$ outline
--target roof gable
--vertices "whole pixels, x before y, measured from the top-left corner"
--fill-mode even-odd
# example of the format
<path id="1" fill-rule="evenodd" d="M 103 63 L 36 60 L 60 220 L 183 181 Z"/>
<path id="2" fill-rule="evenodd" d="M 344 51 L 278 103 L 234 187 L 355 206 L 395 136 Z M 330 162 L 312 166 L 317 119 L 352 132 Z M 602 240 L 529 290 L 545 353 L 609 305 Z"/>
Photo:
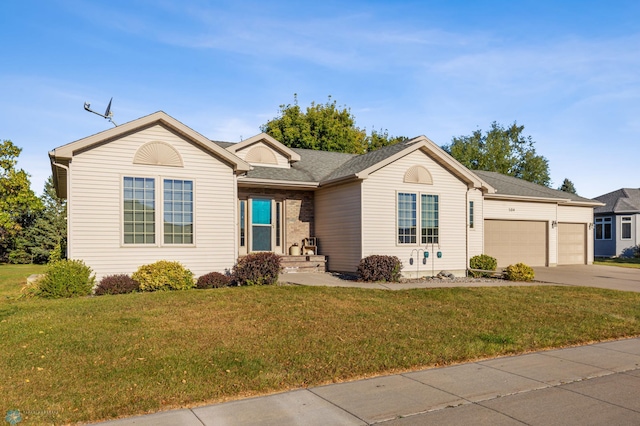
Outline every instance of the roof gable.
<path id="1" fill-rule="evenodd" d="M 251 146 L 261 142 L 283 155 L 288 159 L 289 163 L 296 162 L 301 160 L 300 155 L 277 140 L 266 133 L 262 133 L 235 144 L 230 145 L 225 149 L 235 154 Z"/>
<path id="2" fill-rule="evenodd" d="M 250 170 L 251 166 L 233 154 L 214 143 L 200 134 L 162 111 L 160 111 L 99 133 L 59 147 L 52 150 L 49 154 L 52 161 L 69 161 L 74 155 L 100 145 L 151 126 L 159 124 L 164 126 L 188 140 L 193 142 L 208 152 L 224 161 L 233 167 L 235 171 L 242 172 Z"/>

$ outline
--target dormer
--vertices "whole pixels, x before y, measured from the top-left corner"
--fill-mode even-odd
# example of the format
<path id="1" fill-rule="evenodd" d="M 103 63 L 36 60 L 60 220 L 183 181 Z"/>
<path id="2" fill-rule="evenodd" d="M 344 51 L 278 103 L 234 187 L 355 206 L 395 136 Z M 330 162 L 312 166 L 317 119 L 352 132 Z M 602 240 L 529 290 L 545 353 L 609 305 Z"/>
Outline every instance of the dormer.
<path id="1" fill-rule="evenodd" d="M 300 156 L 292 150 L 281 143 L 266 133 L 262 133 L 253 137 L 227 147 L 227 150 L 231 152 L 253 166 L 283 168 L 289 168 L 293 162 L 300 161 Z"/>

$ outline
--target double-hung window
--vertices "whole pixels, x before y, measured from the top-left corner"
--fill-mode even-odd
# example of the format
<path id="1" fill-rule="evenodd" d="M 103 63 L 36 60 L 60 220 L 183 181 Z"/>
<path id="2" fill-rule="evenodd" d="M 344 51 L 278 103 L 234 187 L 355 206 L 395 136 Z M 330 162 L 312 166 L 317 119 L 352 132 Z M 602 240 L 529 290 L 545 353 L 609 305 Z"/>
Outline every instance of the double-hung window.
<path id="1" fill-rule="evenodd" d="M 162 185 L 162 202 L 158 201 L 155 178 L 133 177 L 123 177 L 123 244 L 157 244 L 156 232 L 161 231 L 161 244 L 194 244 L 194 199 L 193 180 L 161 179 Z M 156 223 L 161 217 L 164 225 L 158 229 Z M 159 206 L 162 206 L 161 212 Z"/>
<path id="2" fill-rule="evenodd" d="M 612 237 L 612 217 L 600 217 L 595 219 L 595 240 L 610 240 Z"/>
<path id="3" fill-rule="evenodd" d="M 629 216 L 625 216 L 621 217 L 621 239 L 631 239 L 631 217 Z"/>
<path id="4" fill-rule="evenodd" d="M 439 244 L 439 199 L 438 195 L 411 193 L 398 193 L 397 204 L 397 240 L 399 244 L 418 244 L 418 217 L 420 217 L 420 244 Z"/>

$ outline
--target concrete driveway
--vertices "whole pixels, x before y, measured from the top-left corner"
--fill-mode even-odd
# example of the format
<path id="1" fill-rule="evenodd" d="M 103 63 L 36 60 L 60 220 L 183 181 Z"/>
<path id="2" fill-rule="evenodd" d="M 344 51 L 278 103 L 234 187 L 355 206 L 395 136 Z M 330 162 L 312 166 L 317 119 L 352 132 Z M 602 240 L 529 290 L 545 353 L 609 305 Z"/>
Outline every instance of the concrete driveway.
<path id="1" fill-rule="evenodd" d="M 554 267 L 535 267 L 535 280 L 541 282 L 575 286 L 584 286 L 618 290 L 640 292 L 640 269 L 627 268 L 621 267 L 598 265 L 565 265 Z"/>

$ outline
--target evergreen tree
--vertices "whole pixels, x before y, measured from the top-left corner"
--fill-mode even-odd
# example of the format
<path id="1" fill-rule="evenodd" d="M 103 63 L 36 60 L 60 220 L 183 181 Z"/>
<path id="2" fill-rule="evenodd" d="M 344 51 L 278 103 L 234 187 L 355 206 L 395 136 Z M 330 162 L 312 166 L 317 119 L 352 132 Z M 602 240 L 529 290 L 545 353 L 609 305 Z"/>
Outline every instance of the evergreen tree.
<path id="1" fill-rule="evenodd" d="M 562 184 L 558 189 L 562 191 L 567 192 L 573 194 L 577 194 L 577 192 L 574 185 L 572 181 L 567 178 L 565 178 Z"/>

